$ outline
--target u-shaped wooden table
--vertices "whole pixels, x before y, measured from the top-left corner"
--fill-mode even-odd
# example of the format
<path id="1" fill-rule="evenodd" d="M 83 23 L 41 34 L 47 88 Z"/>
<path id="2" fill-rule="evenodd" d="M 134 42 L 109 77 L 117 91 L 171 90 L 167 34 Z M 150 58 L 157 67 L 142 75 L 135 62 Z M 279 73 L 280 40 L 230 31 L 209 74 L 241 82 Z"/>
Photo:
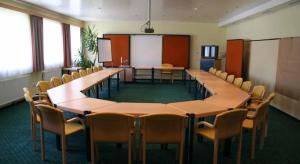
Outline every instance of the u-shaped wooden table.
<path id="1" fill-rule="evenodd" d="M 189 125 L 187 130 L 186 157 L 186 163 L 191 163 L 192 161 L 194 123 L 196 118 L 202 118 L 210 116 L 214 116 L 229 109 L 239 107 L 245 103 L 249 99 L 250 95 L 239 88 L 213 75 L 201 70 L 190 69 L 185 71 L 191 86 L 191 82 L 195 82 L 195 94 L 196 96 L 200 85 L 201 93 L 209 92 L 211 96 L 202 100 L 197 100 L 165 104 L 157 103 L 119 103 L 107 100 L 92 98 L 88 97 L 83 93 L 92 87 L 101 83 L 107 80 L 108 82 L 108 91 L 110 95 L 111 78 L 116 75 L 117 77 L 117 88 L 119 88 L 120 71 L 121 72 L 125 70 L 121 68 L 109 68 L 88 75 L 51 89 L 47 91 L 49 97 L 54 106 L 66 111 L 78 114 L 83 116 L 90 113 L 115 112 L 131 114 L 137 117 L 143 115 L 157 113 L 166 113 L 185 114 L 189 116 Z"/>

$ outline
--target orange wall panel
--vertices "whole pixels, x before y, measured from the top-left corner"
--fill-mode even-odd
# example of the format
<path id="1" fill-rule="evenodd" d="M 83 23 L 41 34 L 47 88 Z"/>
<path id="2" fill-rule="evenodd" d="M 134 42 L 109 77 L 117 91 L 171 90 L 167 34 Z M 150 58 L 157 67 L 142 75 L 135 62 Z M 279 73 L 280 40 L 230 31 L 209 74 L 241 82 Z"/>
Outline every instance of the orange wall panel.
<path id="1" fill-rule="evenodd" d="M 189 64 L 190 44 L 190 36 L 186 35 L 164 35 L 163 38 L 163 45 L 162 62 L 165 63 L 169 63 L 175 65 L 173 66 L 189 68 Z"/>

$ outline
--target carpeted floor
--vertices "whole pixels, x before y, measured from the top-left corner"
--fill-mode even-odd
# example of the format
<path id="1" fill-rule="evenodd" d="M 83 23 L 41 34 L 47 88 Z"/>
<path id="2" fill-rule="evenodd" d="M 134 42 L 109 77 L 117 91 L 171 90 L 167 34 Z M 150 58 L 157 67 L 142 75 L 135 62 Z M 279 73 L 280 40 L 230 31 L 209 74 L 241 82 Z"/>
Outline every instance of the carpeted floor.
<path id="1" fill-rule="evenodd" d="M 22 102 L 0 110 L 0 163 L 10 164 L 11 163 L 61 163 L 61 152 L 56 149 L 56 144 L 55 135 L 47 132 L 45 138 L 46 152 L 46 161 L 42 162 L 40 150 L 36 152 L 33 151 L 31 136 L 29 107 L 26 102 Z M 251 141 L 250 132 L 245 132 L 243 142 L 242 163 L 277 164 L 300 164 L 300 122 L 281 112 L 272 107 L 269 110 L 270 115 L 268 136 L 265 141 L 265 147 L 261 150 L 258 149 L 259 142 L 257 142 L 256 156 L 254 161 L 250 160 L 250 145 Z M 131 102 L 160 102 L 164 103 L 189 100 L 193 100 L 193 94 L 190 94 L 185 86 L 180 83 L 175 83 L 174 85 L 164 84 L 122 84 L 119 92 L 116 91 L 115 86 L 112 90 L 112 100 L 116 101 Z M 68 138 L 68 163 L 86 163 L 85 133 L 79 133 Z M 100 144 L 100 155 L 101 161 L 98 163 L 109 164 L 118 164 L 127 163 L 127 154 L 126 145 L 123 145 L 122 148 L 117 148 L 115 144 Z M 175 159 L 176 153 L 175 145 L 170 145 L 168 150 L 161 150 L 159 145 L 150 145 L 147 154 L 147 163 L 156 164 L 163 164 L 176 163 Z M 213 147 L 212 143 L 204 139 L 204 143 L 194 143 L 194 158 L 193 163 L 198 164 L 208 164 L 212 163 Z M 221 151 L 219 154 L 219 163 L 230 164 L 235 163 L 236 155 L 236 141 L 233 141 L 231 153 L 230 157 L 224 157 Z M 104 92 L 102 96 L 107 96 Z M 72 114 L 65 114 L 69 116 Z"/>

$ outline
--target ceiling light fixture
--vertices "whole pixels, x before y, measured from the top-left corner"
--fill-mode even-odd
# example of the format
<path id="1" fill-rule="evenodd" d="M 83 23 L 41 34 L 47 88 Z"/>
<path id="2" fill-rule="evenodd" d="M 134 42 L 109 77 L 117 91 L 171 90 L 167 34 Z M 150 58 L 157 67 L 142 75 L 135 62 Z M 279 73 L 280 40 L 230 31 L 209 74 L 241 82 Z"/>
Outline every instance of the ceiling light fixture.
<path id="1" fill-rule="evenodd" d="M 147 22 L 143 25 L 142 24 L 142 28 L 141 26 L 143 32 L 148 33 L 154 33 L 154 30 L 152 26 L 151 28 L 151 0 L 148 0 L 148 18 Z"/>

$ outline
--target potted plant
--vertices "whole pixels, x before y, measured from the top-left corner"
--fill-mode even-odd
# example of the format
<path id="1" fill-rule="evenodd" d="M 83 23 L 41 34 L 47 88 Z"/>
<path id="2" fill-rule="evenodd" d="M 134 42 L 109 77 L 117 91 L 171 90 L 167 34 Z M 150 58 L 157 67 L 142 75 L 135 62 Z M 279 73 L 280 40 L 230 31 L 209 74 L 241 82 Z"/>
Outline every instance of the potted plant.
<path id="1" fill-rule="evenodd" d="M 97 56 L 97 39 L 98 33 L 95 31 L 94 26 L 92 29 L 89 25 L 86 29 L 83 29 L 82 36 L 82 43 L 84 48 L 86 48 L 86 49 L 94 58 L 93 63 L 92 61 L 92 65 L 95 65 L 96 60 Z"/>
<path id="2" fill-rule="evenodd" d="M 82 51 L 78 50 L 78 56 L 77 60 L 76 58 L 74 62 L 77 67 L 87 68 L 91 68 L 93 66 L 93 62 L 89 59 L 87 55 L 85 55 Z"/>

